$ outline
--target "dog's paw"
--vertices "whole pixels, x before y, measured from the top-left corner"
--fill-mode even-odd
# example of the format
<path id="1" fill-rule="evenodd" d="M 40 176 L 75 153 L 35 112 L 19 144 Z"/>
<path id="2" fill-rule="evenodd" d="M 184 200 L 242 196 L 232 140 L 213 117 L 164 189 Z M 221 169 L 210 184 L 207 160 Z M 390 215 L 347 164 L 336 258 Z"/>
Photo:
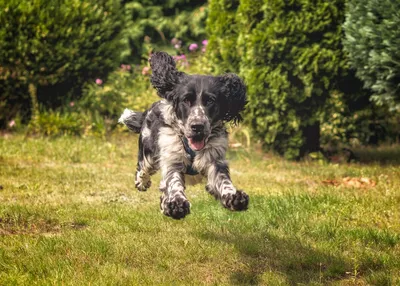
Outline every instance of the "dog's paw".
<path id="1" fill-rule="evenodd" d="M 165 215 L 171 217 L 175 219 L 181 219 L 185 217 L 186 215 L 190 214 L 190 203 L 185 197 L 181 196 L 175 196 L 171 197 L 162 195 L 160 198 L 161 199 L 160 206 L 161 209 L 164 214 Z"/>
<path id="2" fill-rule="evenodd" d="M 249 196 L 243 191 L 237 190 L 235 194 L 226 194 L 222 196 L 221 201 L 221 202 L 225 208 L 236 211 L 246 210 L 248 208 L 249 200 Z"/>
<path id="3" fill-rule="evenodd" d="M 136 173 L 135 186 L 138 190 L 142 192 L 147 191 L 148 188 L 150 188 L 151 184 L 150 176 L 142 171 L 139 171 Z"/>
<path id="4" fill-rule="evenodd" d="M 149 189 L 151 185 L 151 180 L 146 181 L 148 182 L 140 181 L 135 181 L 135 186 L 138 190 L 142 192 L 147 191 L 148 187 Z"/>

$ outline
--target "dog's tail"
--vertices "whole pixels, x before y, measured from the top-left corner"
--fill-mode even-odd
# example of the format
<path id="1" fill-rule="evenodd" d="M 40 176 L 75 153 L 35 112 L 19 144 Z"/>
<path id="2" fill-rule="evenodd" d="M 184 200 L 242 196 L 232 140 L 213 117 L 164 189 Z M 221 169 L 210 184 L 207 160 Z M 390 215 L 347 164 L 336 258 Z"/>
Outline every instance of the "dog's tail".
<path id="1" fill-rule="evenodd" d="M 127 109 L 125 109 L 123 113 L 120 117 L 118 121 L 118 122 L 123 124 L 128 127 L 128 129 L 134 132 L 135 133 L 140 133 L 143 122 L 145 117 L 143 112 L 135 112 L 131 110 Z"/>

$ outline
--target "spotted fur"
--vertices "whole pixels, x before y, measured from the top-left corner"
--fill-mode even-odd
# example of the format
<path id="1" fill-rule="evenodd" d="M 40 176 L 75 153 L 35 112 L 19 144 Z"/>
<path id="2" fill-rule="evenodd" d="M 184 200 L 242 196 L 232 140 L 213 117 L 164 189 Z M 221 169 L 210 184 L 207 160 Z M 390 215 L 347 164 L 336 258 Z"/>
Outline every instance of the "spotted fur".
<path id="1" fill-rule="evenodd" d="M 139 149 L 135 185 L 139 191 L 146 191 L 151 185 L 150 176 L 160 169 L 162 177 L 160 184 L 161 197 L 160 202 L 161 211 L 166 215 L 176 219 L 184 218 L 190 211 L 190 205 L 185 193 L 185 174 L 193 170 L 207 177 L 208 181 L 206 190 L 221 202 L 223 206 L 231 210 L 244 210 L 248 208 L 249 196 L 244 192 L 236 189 L 231 180 L 228 165 L 225 156 L 228 146 L 228 137 L 224 123 L 229 122 L 239 123 L 242 119 L 240 112 L 244 110 L 246 103 L 246 89 L 242 80 L 236 74 L 226 74 L 221 76 L 189 75 L 177 70 L 174 59 L 164 52 L 157 52 L 149 59 L 152 70 L 151 82 L 162 99 L 154 104 L 145 113 L 137 112 L 126 109 L 119 120 L 131 130 L 139 134 Z"/>

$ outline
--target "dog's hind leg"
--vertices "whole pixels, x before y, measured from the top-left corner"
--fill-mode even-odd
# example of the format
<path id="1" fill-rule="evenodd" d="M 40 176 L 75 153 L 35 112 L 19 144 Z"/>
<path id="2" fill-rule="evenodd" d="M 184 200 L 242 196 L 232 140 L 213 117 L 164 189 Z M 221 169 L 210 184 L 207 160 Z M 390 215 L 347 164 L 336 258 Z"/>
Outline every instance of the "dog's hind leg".
<path id="1" fill-rule="evenodd" d="M 135 178 L 135 184 L 136 188 L 140 191 L 146 191 L 151 185 L 151 181 L 150 176 L 155 173 L 154 172 L 152 168 L 149 164 L 146 159 L 138 163 Z"/>
<path id="2" fill-rule="evenodd" d="M 135 184 L 136 188 L 140 191 L 146 191 L 151 185 L 151 181 L 150 176 L 154 174 L 155 173 L 157 168 L 155 166 L 153 158 L 150 154 L 145 154 L 148 152 L 145 152 L 142 142 L 141 137 L 139 140 L 139 150 L 137 168 L 135 176 Z"/>

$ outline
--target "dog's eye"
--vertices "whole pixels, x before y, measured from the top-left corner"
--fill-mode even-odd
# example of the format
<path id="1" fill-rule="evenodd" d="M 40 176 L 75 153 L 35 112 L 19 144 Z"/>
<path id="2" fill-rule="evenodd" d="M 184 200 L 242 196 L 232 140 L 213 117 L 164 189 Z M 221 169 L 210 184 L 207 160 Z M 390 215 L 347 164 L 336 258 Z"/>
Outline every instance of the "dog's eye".
<path id="1" fill-rule="evenodd" d="M 207 98 L 206 105 L 210 105 L 214 103 L 215 102 L 214 99 L 210 98 L 208 100 Z"/>
<path id="2" fill-rule="evenodd" d="M 186 104 L 190 107 L 191 105 L 191 103 L 189 99 L 185 99 L 184 102 Z"/>

